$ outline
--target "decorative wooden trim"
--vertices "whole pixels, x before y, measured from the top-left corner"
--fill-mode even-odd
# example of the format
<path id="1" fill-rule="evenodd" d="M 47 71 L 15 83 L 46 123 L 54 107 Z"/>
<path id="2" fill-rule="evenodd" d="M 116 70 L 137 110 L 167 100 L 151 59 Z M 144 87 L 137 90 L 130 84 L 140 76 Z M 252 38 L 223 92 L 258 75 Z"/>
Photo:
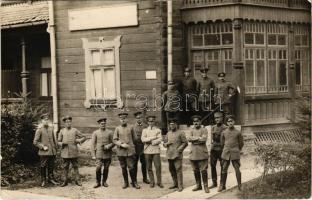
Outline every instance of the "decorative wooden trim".
<path id="1" fill-rule="evenodd" d="M 98 41 L 91 40 L 86 38 L 82 38 L 83 48 L 85 51 L 85 74 L 86 82 L 85 86 L 86 92 L 86 98 L 84 102 L 84 106 L 89 109 L 92 105 L 90 101 L 92 99 L 91 96 L 90 84 L 92 80 L 91 81 L 92 78 L 90 69 L 91 61 L 91 51 L 89 50 L 96 49 L 108 49 L 110 48 L 114 50 L 115 68 L 115 78 L 117 105 L 121 105 L 122 104 L 121 99 L 121 90 L 120 69 L 120 57 L 119 57 L 121 42 L 121 35 L 118 36 L 117 36 L 112 40 L 108 40 L 106 41 L 104 37 L 100 37 L 99 36 Z"/>

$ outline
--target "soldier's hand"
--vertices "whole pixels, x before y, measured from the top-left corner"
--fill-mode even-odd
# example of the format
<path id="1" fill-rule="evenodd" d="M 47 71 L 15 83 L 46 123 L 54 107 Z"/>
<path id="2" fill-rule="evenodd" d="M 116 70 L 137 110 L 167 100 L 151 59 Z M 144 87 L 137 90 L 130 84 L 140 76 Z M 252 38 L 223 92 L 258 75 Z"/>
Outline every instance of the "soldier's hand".
<path id="1" fill-rule="evenodd" d="M 95 160 L 97 158 L 94 156 L 92 156 L 92 160 Z"/>
<path id="2" fill-rule="evenodd" d="M 45 145 L 43 148 L 44 151 L 47 151 L 48 149 L 47 145 L 46 147 Z"/>
<path id="3" fill-rule="evenodd" d="M 104 148 L 104 150 L 109 150 L 109 145 L 105 145 Z"/>
<path id="4" fill-rule="evenodd" d="M 129 146 L 129 145 L 124 143 L 120 145 L 122 146 L 120 147 L 124 148 L 128 148 Z"/>
<path id="5" fill-rule="evenodd" d="M 152 143 L 150 144 L 154 145 L 158 145 L 158 142 L 156 141 L 152 141 Z"/>

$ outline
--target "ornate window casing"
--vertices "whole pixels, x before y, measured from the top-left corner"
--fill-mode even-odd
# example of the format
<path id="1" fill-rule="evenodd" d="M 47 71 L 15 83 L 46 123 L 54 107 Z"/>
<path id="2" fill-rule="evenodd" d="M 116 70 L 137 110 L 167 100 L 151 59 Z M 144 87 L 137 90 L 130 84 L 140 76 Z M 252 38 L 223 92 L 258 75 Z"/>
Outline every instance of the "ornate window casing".
<path id="1" fill-rule="evenodd" d="M 272 23 L 248 22 L 244 22 L 244 48 L 245 50 L 244 55 L 246 70 L 245 69 L 246 81 L 246 94 L 265 94 L 272 93 L 279 94 L 288 92 L 288 26 L 284 24 Z"/>
<path id="2" fill-rule="evenodd" d="M 200 68 L 209 66 L 209 74 L 216 74 L 219 72 L 225 72 L 227 75 L 227 77 L 230 77 L 232 72 L 232 60 L 233 38 L 233 30 L 231 21 L 227 21 L 225 22 L 213 22 L 202 24 L 198 24 L 191 26 L 189 30 L 190 46 L 191 65 L 193 66 L 195 76 L 200 74 Z"/>
<path id="3" fill-rule="evenodd" d="M 296 91 L 310 91 L 310 76 L 309 76 L 311 72 L 310 63 L 310 50 L 309 46 L 310 42 L 309 38 L 310 34 L 310 27 L 308 26 L 299 25 L 295 25 L 294 29 L 295 39 L 295 68 L 296 80 L 295 78 L 296 86 Z"/>
<path id="4" fill-rule="evenodd" d="M 122 103 L 121 100 L 120 75 L 120 66 L 119 51 L 121 43 L 121 36 L 118 36 L 111 40 L 107 40 L 103 36 L 96 39 L 92 39 L 82 38 L 83 46 L 85 53 L 85 67 L 86 89 L 86 98 L 84 104 L 87 109 L 93 106 L 100 106 L 105 109 L 112 106 L 115 107 L 120 107 Z"/>

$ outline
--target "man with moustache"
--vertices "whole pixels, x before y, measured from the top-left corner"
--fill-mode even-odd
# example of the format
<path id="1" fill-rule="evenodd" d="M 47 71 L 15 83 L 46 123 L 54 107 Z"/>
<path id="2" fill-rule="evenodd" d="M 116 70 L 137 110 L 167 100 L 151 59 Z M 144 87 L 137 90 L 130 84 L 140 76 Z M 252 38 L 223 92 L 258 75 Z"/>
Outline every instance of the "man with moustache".
<path id="1" fill-rule="evenodd" d="M 112 155 L 112 148 L 114 147 L 113 138 L 113 131 L 106 129 L 106 123 L 107 119 L 105 118 L 101 118 L 97 121 L 99 125 L 99 129 L 93 132 L 91 140 L 91 155 L 93 160 L 96 160 L 96 184 L 93 188 L 97 188 L 101 186 L 101 179 L 102 177 L 102 186 L 107 187 L 109 186 L 106 182 L 108 177 L 109 169 L 111 163 Z M 101 171 L 103 165 L 103 171 L 101 176 Z"/>
<path id="2" fill-rule="evenodd" d="M 171 189 L 178 188 L 179 192 L 183 191 L 183 173 L 182 168 L 183 152 L 186 147 L 187 147 L 188 143 L 186 138 L 185 133 L 177 129 L 177 120 L 175 119 L 169 119 L 169 131 L 166 136 L 165 141 L 163 145 L 167 150 L 166 155 L 168 160 L 169 166 L 169 170 L 173 180 L 173 185 L 168 188 Z"/>
<path id="3" fill-rule="evenodd" d="M 161 177 L 161 163 L 160 152 L 160 148 L 159 144 L 161 143 L 162 139 L 161 130 L 155 126 L 155 121 L 156 117 L 154 116 L 148 116 L 147 119 L 148 127 L 144 129 L 143 130 L 141 139 L 144 144 L 144 152 L 147 163 L 147 167 L 150 180 L 150 187 L 153 188 L 155 184 L 153 169 L 152 170 L 153 162 L 156 170 L 157 184 L 160 188 L 163 188 Z"/>
<path id="4" fill-rule="evenodd" d="M 135 162 L 135 145 L 134 145 L 137 140 L 137 139 L 133 126 L 128 125 L 127 120 L 128 113 L 122 112 L 124 113 L 119 113 L 118 115 L 120 119 L 121 125 L 117 126 L 114 133 L 113 140 L 114 143 L 117 147 L 117 154 L 120 165 L 122 169 L 122 173 L 124 180 L 124 184 L 121 188 L 125 189 L 129 187 L 128 174 L 128 169 L 129 171 L 130 177 L 132 181 L 132 186 L 137 189 L 140 189 L 140 187 L 137 183 L 134 164 Z"/>
<path id="5" fill-rule="evenodd" d="M 135 157 L 135 161 L 134 165 L 135 169 L 135 176 L 137 177 L 138 164 L 139 160 L 141 164 L 141 169 L 144 183 L 148 184 L 150 183 L 147 177 L 146 161 L 144 151 L 144 144 L 141 139 L 143 129 L 147 127 L 146 126 L 143 121 L 143 113 L 141 112 L 137 112 L 133 114 L 135 115 L 136 121 L 134 125 L 134 131 L 136 135 L 137 139 L 136 143 L 135 144 L 135 153 L 136 151 Z"/>
<path id="6" fill-rule="evenodd" d="M 49 118 L 49 114 L 45 113 L 46 114 L 41 115 L 41 124 L 39 124 L 38 128 L 36 131 L 35 136 L 33 142 L 34 145 L 39 148 L 38 154 L 40 157 L 40 163 L 41 183 L 41 187 L 45 187 L 47 184 L 47 182 L 50 182 L 55 185 L 59 185 L 58 184 L 54 179 L 53 171 L 54 169 L 55 157 L 56 159 L 57 146 L 56 139 L 53 132 L 53 125 L 50 123 Z M 48 180 L 46 178 L 47 171 L 48 173 Z"/>
<path id="7" fill-rule="evenodd" d="M 201 126 L 201 116 L 195 115 L 191 117 L 194 126 L 191 130 L 189 135 L 187 138 L 190 143 L 191 141 L 190 161 L 193 169 L 196 182 L 196 187 L 192 190 L 194 191 L 202 190 L 201 179 L 202 178 L 204 189 L 206 193 L 209 193 L 208 182 L 208 175 L 207 171 L 208 167 L 208 150 L 206 144 L 208 132 L 206 128 Z"/>

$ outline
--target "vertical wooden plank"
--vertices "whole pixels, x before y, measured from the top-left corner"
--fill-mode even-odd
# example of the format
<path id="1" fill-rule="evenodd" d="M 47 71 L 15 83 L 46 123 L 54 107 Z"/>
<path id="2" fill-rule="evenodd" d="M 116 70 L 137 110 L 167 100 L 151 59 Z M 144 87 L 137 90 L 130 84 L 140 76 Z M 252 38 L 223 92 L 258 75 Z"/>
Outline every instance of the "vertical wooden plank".
<path id="1" fill-rule="evenodd" d="M 255 113 L 256 111 L 256 120 L 259 120 L 261 117 L 261 111 L 260 104 L 262 103 L 259 102 L 255 104 L 256 108 Z"/>
<path id="2" fill-rule="evenodd" d="M 266 113 L 267 109 L 267 102 L 262 102 L 261 105 L 261 110 L 260 108 L 261 112 L 261 117 L 260 118 L 264 120 L 267 118 L 266 114 L 267 116 L 267 111 Z"/>
<path id="3" fill-rule="evenodd" d="M 248 116 L 249 108 L 248 104 L 245 103 L 244 106 L 245 111 L 244 114 L 244 121 L 248 121 L 249 119 L 248 120 L 249 114 Z"/>
<path id="4" fill-rule="evenodd" d="M 273 111 L 272 102 L 268 102 L 267 105 L 267 119 L 272 119 L 273 117 Z"/>
<path id="5" fill-rule="evenodd" d="M 273 109 L 272 110 L 273 114 L 272 118 L 273 116 L 273 120 L 277 118 L 278 118 L 278 114 L 277 105 L 278 107 L 277 102 L 273 102 L 272 105 Z"/>
<path id="6" fill-rule="evenodd" d="M 255 120 L 255 107 L 253 103 L 251 103 L 249 104 L 250 110 L 250 114 L 249 112 L 250 119 L 251 121 Z"/>

